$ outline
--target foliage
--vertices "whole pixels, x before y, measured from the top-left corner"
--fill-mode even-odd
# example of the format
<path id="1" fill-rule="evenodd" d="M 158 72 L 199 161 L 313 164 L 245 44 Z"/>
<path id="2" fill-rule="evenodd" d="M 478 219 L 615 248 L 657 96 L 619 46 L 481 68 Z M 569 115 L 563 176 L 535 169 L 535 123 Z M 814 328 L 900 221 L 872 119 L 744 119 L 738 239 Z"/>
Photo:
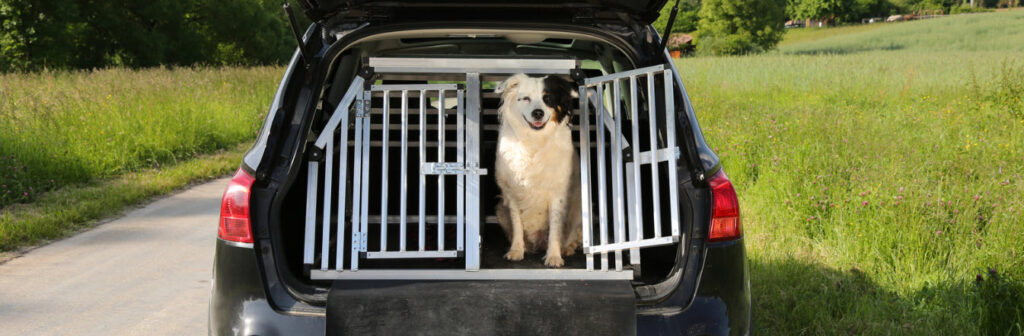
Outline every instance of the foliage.
<path id="1" fill-rule="evenodd" d="M 790 18 L 798 20 L 816 19 L 820 19 L 843 22 L 851 21 L 859 17 L 858 3 L 854 0 L 789 0 L 787 6 L 786 11 Z"/>
<path id="2" fill-rule="evenodd" d="M 977 13 L 984 12 L 992 12 L 994 9 L 979 7 L 972 7 L 968 4 L 962 4 L 958 5 L 955 5 L 950 8 L 948 13 L 952 14 Z"/>
<path id="3" fill-rule="evenodd" d="M 699 18 L 698 14 L 700 9 L 700 3 L 696 0 L 678 0 L 679 10 L 673 25 L 672 32 L 690 33 L 696 31 Z M 652 24 L 659 33 L 663 33 L 672 9 L 677 0 L 672 0 L 667 2 L 660 12 L 659 16 Z"/>
<path id="4" fill-rule="evenodd" d="M 785 0 L 771 0 L 767 1 L 749 0 L 705 0 L 700 11 L 700 20 L 698 26 L 698 53 L 708 55 L 735 55 L 756 53 L 771 49 L 782 39 L 785 14 Z"/>
<path id="5" fill-rule="evenodd" d="M 0 0 L 0 43 L 0 71 L 20 70 L 102 68 L 112 66 L 144 67 L 162 65 L 221 64 L 277 64 L 284 62 L 292 47 L 287 26 L 278 2 L 270 0 L 226 0 L 211 2 L 196 0 L 125 1 L 35 0 Z"/>
<path id="6" fill-rule="evenodd" d="M 47 71 L 17 74 L 0 74 L 0 148 L 0 195 L 0 207 L 20 202 L 33 202 L 42 192 L 152 167 L 160 167 L 252 139 L 259 127 L 280 77 L 281 69 L 276 67 L 192 69 L 187 68 L 134 70 L 118 69 L 95 71 Z"/>

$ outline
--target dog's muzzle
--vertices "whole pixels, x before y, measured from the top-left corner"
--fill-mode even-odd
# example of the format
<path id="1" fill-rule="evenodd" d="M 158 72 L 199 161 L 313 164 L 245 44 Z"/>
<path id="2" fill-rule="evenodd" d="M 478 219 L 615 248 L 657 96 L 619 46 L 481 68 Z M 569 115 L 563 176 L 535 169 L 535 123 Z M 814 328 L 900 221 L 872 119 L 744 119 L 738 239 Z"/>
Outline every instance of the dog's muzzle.
<path id="1" fill-rule="evenodd" d="M 535 130 L 539 130 L 543 129 L 546 125 L 546 121 L 531 121 L 527 118 L 524 116 L 523 118 L 530 127 Z"/>

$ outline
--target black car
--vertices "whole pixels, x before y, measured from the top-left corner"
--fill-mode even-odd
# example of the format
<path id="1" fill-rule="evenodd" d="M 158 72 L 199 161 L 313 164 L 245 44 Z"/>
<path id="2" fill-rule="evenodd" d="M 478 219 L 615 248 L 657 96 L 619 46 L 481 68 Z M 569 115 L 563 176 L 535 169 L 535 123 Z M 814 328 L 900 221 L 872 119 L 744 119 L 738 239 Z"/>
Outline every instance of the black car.
<path id="1" fill-rule="evenodd" d="M 302 9 L 314 23 L 296 38 L 300 45 L 287 68 L 259 135 L 224 194 L 216 250 L 209 324 L 210 334 L 278 335 L 365 334 L 748 334 L 751 319 L 749 281 L 736 192 L 703 137 L 682 81 L 652 25 L 665 1 L 605 0 L 557 3 L 538 1 L 447 1 L 301 0 Z M 537 254 L 515 263 L 501 258 L 509 243 L 494 219 L 499 192 L 493 178 L 500 98 L 494 91 L 495 84 L 515 73 L 563 77 L 579 88 L 570 121 L 580 158 L 583 246 L 559 268 L 545 267 Z"/>

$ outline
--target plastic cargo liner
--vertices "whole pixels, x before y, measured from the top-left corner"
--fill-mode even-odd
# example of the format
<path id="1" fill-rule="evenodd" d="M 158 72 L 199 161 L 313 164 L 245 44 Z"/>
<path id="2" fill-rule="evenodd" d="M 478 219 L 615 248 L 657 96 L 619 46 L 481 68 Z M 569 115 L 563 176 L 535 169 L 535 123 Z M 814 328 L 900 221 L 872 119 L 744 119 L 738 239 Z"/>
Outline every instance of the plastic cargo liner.
<path id="1" fill-rule="evenodd" d="M 422 282 L 400 281 L 350 281 L 334 281 L 327 303 L 327 335 L 631 335 L 636 333 L 636 304 L 633 289 L 628 281 L 438 281 Z"/>

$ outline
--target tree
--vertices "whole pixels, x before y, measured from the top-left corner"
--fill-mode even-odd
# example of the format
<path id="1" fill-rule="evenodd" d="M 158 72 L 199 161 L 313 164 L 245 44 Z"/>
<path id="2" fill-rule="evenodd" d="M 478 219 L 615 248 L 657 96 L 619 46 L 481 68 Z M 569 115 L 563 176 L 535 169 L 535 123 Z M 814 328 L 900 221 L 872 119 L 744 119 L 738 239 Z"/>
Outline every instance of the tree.
<path id="1" fill-rule="evenodd" d="M 700 4 L 695 0 L 678 0 L 679 9 L 673 27 L 672 32 L 690 33 L 696 31 L 699 18 L 698 14 L 700 9 Z M 676 2 L 674 1 L 668 1 L 661 10 L 658 18 L 652 24 L 659 33 L 663 33 L 672 9 Z"/>
<path id="2" fill-rule="evenodd" d="M 286 61 L 295 46 L 278 0 L 231 0 L 211 1 L 189 0 L 132 0 L 110 1 L 56 0 L 0 0 L 0 72 L 46 68 L 65 69 L 98 68 L 113 66 L 144 67 L 163 65 L 222 64 L 279 64 Z"/>
<path id="3" fill-rule="evenodd" d="M 827 21 L 851 22 L 860 18 L 860 11 L 858 7 L 858 3 L 854 0 L 789 0 L 787 8 L 787 12 L 790 18 L 798 20 L 819 19 Z"/>
<path id="4" fill-rule="evenodd" d="M 784 35 L 785 0 L 704 0 L 699 14 L 700 20 L 698 26 L 698 53 L 713 55 L 735 55 L 761 52 L 774 48 Z"/>

